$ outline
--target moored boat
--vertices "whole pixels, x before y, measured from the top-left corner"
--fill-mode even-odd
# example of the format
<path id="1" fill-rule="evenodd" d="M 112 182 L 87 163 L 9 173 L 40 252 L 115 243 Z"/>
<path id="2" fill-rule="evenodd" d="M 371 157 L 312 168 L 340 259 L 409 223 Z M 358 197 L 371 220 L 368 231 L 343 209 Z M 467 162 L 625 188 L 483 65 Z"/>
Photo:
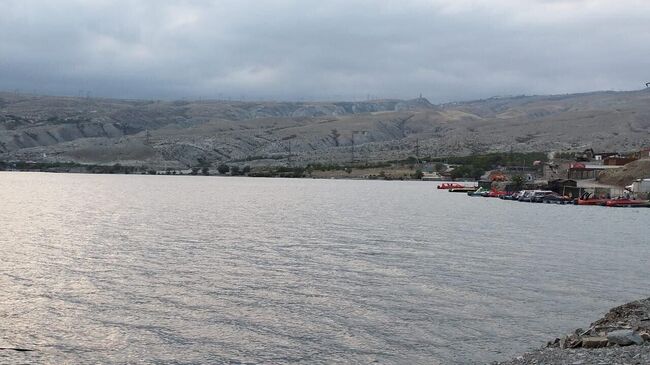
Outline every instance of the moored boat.
<path id="1" fill-rule="evenodd" d="M 501 198 L 507 196 L 512 195 L 512 192 L 503 191 L 495 190 L 491 190 L 488 194 L 487 196 L 490 197 L 497 198 Z"/>
<path id="2" fill-rule="evenodd" d="M 437 189 L 444 189 L 446 190 L 458 188 L 464 188 L 465 186 L 461 184 L 455 183 L 442 183 L 437 186 Z"/>
<path id="3" fill-rule="evenodd" d="M 605 205 L 609 199 L 603 198 L 591 198 L 583 199 L 581 198 L 577 200 L 577 205 Z"/>
<path id="4" fill-rule="evenodd" d="M 470 196 L 487 197 L 490 192 L 491 191 L 482 187 L 476 190 L 468 192 L 466 193 Z"/>
<path id="5" fill-rule="evenodd" d="M 467 193 L 476 191 L 479 188 L 475 187 L 470 187 L 462 186 L 464 187 L 451 188 L 447 190 L 450 192 L 463 193 Z"/>
<path id="6" fill-rule="evenodd" d="M 619 198 L 615 199 L 611 199 L 606 201 L 605 206 L 612 207 L 650 207 L 650 201 L 646 200 L 635 199 L 623 198 Z"/>

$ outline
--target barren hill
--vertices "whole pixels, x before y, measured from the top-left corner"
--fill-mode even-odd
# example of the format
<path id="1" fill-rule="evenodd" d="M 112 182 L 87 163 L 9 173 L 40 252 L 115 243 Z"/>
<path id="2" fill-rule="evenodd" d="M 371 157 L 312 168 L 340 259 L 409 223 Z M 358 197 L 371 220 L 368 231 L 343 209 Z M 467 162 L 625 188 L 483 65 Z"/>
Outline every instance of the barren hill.
<path id="1" fill-rule="evenodd" d="M 635 180 L 650 177 L 650 159 L 647 158 L 634 161 L 625 165 L 622 168 L 605 171 L 600 174 L 598 178 L 599 181 L 606 184 L 621 186 L 626 186 L 630 184 Z"/>
<path id="2" fill-rule="evenodd" d="M 631 150 L 650 145 L 650 90 L 624 92 L 600 92 L 566 95 L 506 97 L 433 106 L 425 99 L 403 100 L 379 100 L 363 102 L 235 102 L 225 101 L 150 101 L 20 95 L 0 92 L 0 160 L 63 161 L 108 164 L 147 164 L 153 166 L 181 167 L 195 165 L 199 159 L 214 164 L 220 162 L 239 162 L 254 165 L 318 162 L 380 161 L 404 158 L 417 152 L 421 156 L 438 156 L 503 151 L 547 151 L 578 150 L 591 147 L 597 150 Z"/>

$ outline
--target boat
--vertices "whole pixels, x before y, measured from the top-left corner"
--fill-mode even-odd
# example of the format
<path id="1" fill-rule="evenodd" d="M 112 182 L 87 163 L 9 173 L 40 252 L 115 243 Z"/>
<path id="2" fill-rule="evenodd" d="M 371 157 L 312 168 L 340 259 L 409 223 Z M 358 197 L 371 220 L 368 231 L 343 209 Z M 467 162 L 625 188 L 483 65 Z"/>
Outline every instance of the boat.
<path id="1" fill-rule="evenodd" d="M 444 189 L 446 190 L 460 188 L 464 188 L 465 186 L 461 184 L 455 183 L 442 183 L 437 186 L 437 189 Z"/>
<path id="2" fill-rule="evenodd" d="M 533 190 L 522 190 L 517 199 L 519 202 L 531 202 L 531 199 L 535 191 Z"/>
<path id="3" fill-rule="evenodd" d="M 543 202 L 544 197 L 549 196 L 556 194 L 555 192 L 547 190 L 535 190 L 530 198 L 530 202 L 539 203 Z"/>
<path id="4" fill-rule="evenodd" d="M 506 191 L 492 190 L 488 193 L 487 197 L 498 198 L 500 198 L 504 196 L 511 195 L 511 193 Z"/>
<path id="5" fill-rule="evenodd" d="M 591 198 L 583 199 L 581 198 L 577 200 L 577 204 L 580 205 L 605 205 L 609 199 L 603 198 Z"/>
<path id="6" fill-rule="evenodd" d="M 611 199 L 612 198 L 603 196 L 597 197 L 596 196 L 586 192 L 577 200 L 577 205 L 605 205 L 609 199 L 610 201 Z"/>
<path id="7" fill-rule="evenodd" d="M 475 187 L 463 186 L 462 187 L 452 188 L 448 189 L 449 192 L 462 193 L 467 193 L 476 191 L 479 188 Z"/>
<path id="8" fill-rule="evenodd" d="M 474 191 L 471 191 L 467 192 L 468 197 L 469 196 L 482 197 L 487 197 L 490 192 L 491 191 L 482 187 Z"/>
<path id="9" fill-rule="evenodd" d="M 522 192 L 520 191 L 516 191 L 509 194 L 506 194 L 499 197 L 500 199 L 505 200 L 518 200 Z"/>
<path id="10" fill-rule="evenodd" d="M 619 198 L 615 199 L 611 199 L 606 201 L 605 206 L 612 207 L 650 207 L 650 201 L 646 200 L 635 199 L 625 198 Z"/>
<path id="11" fill-rule="evenodd" d="M 551 194 L 544 196 L 541 201 L 541 202 L 549 204 L 573 204 L 573 199 L 570 198 L 556 193 L 552 194 Z"/>

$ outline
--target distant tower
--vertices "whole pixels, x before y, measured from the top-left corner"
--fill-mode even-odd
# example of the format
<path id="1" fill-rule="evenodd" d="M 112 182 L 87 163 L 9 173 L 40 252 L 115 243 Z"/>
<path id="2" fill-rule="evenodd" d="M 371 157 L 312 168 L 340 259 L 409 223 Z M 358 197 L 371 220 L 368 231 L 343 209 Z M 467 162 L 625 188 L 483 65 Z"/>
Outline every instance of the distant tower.
<path id="1" fill-rule="evenodd" d="M 351 137 L 351 164 L 354 164 L 355 158 L 354 153 L 355 155 L 354 147 L 355 149 L 355 145 L 354 137 L 355 131 L 353 131 Z"/>

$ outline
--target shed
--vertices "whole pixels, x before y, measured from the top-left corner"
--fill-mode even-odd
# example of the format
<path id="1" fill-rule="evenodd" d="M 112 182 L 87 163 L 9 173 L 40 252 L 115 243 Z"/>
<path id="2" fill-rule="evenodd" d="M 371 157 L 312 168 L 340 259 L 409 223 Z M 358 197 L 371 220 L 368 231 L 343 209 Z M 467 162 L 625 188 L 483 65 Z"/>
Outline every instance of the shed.
<path id="1" fill-rule="evenodd" d="M 613 166 L 622 166 L 626 164 L 634 161 L 638 159 L 634 157 L 613 156 L 609 156 L 611 157 L 606 157 L 603 161 L 604 165 Z"/>
<path id="2" fill-rule="evenodd" d="M 565 195 L 567 190 L 574 190 L 577 186 L 577 181 L 569 179 L 557 179 L 549 181 L 548 185 L 548 189 L 555 192 L 559 194 Z"/>

